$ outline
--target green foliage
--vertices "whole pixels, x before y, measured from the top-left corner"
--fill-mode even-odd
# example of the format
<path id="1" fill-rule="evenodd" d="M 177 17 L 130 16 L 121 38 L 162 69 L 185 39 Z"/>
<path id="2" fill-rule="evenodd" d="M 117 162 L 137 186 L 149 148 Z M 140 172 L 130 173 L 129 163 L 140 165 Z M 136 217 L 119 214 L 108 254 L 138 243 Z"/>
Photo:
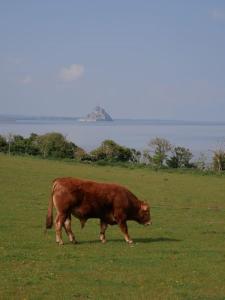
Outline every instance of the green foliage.
<path id="1" fill-rule="evenodd" d="M 194 165 L 198 170 L 207 171 L 209 171 L 211 169 L 209 163 L 207 163 L 207 157 L 204 153 L 200 153 L 199 157 L 195 160 Z"/>
<path id="2" fill-rule="evenodd" d="M 74 153 L 77 148 L 77 147 L 74 143 L 67 141 L 65 137 L 62 134 L 55 132 L 51 133 L 48 133 L 40 136 L 39 135 L 37 141 L 42 157 L 47 158 L 45 157 L 62 158 L 74 158 Z"/>
<path id="3" fill-rule="evenodd" d="M 38 142 L 38 135 L 34 133 L 33 132 L 27 140 L 26 147 L 26 152 L 27 154 L 35 156 L 36 155 L 41 155 L 40 148 Z"/>
<path id="4" fill-rule="evenodd" d="M 163 167 L 163 165 L 165 165 L 166 160 L 168 156 L 168 153 L 171 151 L 172 147 L 168 140 L 167 140 L 163 138 L 155 137 L 157 138 L 152 139 L 149 143 L 150 150 L 148 151 L 153 154 L 151 156 L 149 153 L 149 162 L 155 166 L 158 167 Z"/>
<path id="5" fill-rule="evenodd" d="M 40 152 L 37 140 L 38 135 L 32 133 L 29 138 L 26 138 L 20 135 L 15 135 L 9 134 L 7 138 L 8 139 L 4 138 L 4 147 L 6 150 L 4 151 L 5 150 L 0 147 L 0 152 L 6 152 L 6 151 L 10 154 L 17 155 L 22 155 L 26 154 L 33 155 L 40 155 Z"/>
<path id="6" fill-rule="evenodd" d="M 38 137 L 38 144 L 41 154 L 44 158 L 49 157 L 59 158 L 63 158 L 67 157 L 72 158 L 73 156 L 73 149 L 71 144 L 67 142 L 65 138 L 62 134 L 54 132 L 53 133 L 49 133 L 42 135 Z"/>
<path id="7" fill-rule="evenodd" d="M 14 135 L 11 140 L 10 151 L 10 153 L 15 154 L 24 154 L 26 151 L 26 140 L 23 136 L 19 135 Z"/>
<path id="8" fill-rule="evenodd" d="M 83 161 L 90 160 L 90 157 L 87 152 L 83 149 L 79 147 L 76 147 L 74 150 L 74 158 L 79 161 Z"/>
<path id="9" fill-rule="evenodd" d="M 213 166 L 214 170 L 219 172 L 225 170 L 225 153 L 224 151 L 220 149 L 221 150 L 214 151 L 213 158 Z"/>
<path id="10" fill-rule="evenodd" d="M 1 135 L 0 136 L 0 152 L 6 153 L 8 150 L 8 145 L 5 137 Z"/>
<path id="11" fill-rule="evenodd" d="M 130 149 L 131 153 L 131 156 L 130 161 L 134 163 L 141 163 L 141 158 L 142 154 L 141 151 L 139 151 L 133 148 Z"/>
<path id="12" fill-rule="evenodd" d="M 192 160 L 193 155 L 189 149 L 182 147 L 176 147 L 172 149 L 172 155 L 167 161 L 167 163 L 168 167 L 173 168 L 186 168 L 193 167 L 193 166 L 190 162 L 191 158 Z"/>
<path id="13" fill-rule="evenodd" d="M 165 168 L 196 168 L 202 170 L 209 169 L 209 164 L 206 163 L 206 158 L 201 158 L 194 163 L 190 163 L 193 156 L 189 149 L 180 146 L 172 147 L 169 141 L 165 139 L 157 137 L 149 142 L 149 148 L 142 152 L 135 149 L 122 146 L 111 140 L 106 140 L 96 149 L 88 153 L 83 149 L 68 140 L 61 134 L 57 132 L 51 132 L 41 135 L 33 133 L 27 138 L 20 135 L 14 135 L 10 134 L 6 137 L 0 135 L 0 152 L 16 155 L 26 155 L 39 156 L 43 158 L 76 160 L 88 163 L 97 163 L 103 165 L 111 164 L 112 165 L 121 165 L 132 168 L 135 166 L 141 166 L 146 165 L 152 169 Z M 223 150 L 214 151 L 213 162 L 213 169 L 217 171 L 225 170 L 225 155 Z"/>
<path id="14" fill-rule="evenodd" d="M 69 141 L 61 134 L 56 132 L 51 132 L 53 133 L 49 133 L 42 135 L 38 135 L 34 133 L 31 134 L 30 137 L 26 138 L 20 135 L 9 135 L 8 140 L 0 135 L 0 152 L 4 152 L 8 151 L 10 155 L 11 154 L 23 155 L 26 154 L 36 156 L 41 156 L 44 158 L 65 158 L 72 159 L 76 157 L 76 155 L 78 159 L 85 153 L 84 150 L 78 147 L 73 143 Z"/>
<path id="15" fill-rule="evenodd" d="M 134 156 L 134 152 L 132 152 L 129 148 L 120 146 L 112 140 L 106 140 L 102 142 L 101 146 L 94 150 L 90 153 L 91 157 L 96 161 L 100 160 L 117 161 L 121 161 L 123 162 L 132 160 Z"/>

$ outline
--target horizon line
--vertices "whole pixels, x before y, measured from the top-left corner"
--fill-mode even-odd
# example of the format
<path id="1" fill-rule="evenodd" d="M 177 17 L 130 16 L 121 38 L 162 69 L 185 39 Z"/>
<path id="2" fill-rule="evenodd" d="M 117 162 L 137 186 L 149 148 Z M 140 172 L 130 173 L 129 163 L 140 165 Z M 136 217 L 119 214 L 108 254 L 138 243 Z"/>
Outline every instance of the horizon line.
<path id="1" fill-rule="evenodd" d="M 225 125 L 225 120 L 223 121 L 219 120 L 194 120 L 174 119 L 154 118 L 150 117 L 136 118 L 131 117 L 129 118 L 115 118 L 114 117 L 112 121 L 93 121 L 94 124 L 95 123 L 104 122 L 123 121 L 148 121 L 169 122 L 186 123 L 193 124 L 193 123 L 200 124 L 218 124 Z M 16 121 L 17 120 L 21 120 L 42 119 L 63 119 L 78 120 L 83 118 L 84 117 L 74 116 L 60 116 L 40 115 L 33 115 L 11 114 L 7 114 L 1 113 L 0 115 L 0 119 L 3 119 L 10 118 Z M 88 122 L 88 123 L 92 123 L 93 122 Z"/>

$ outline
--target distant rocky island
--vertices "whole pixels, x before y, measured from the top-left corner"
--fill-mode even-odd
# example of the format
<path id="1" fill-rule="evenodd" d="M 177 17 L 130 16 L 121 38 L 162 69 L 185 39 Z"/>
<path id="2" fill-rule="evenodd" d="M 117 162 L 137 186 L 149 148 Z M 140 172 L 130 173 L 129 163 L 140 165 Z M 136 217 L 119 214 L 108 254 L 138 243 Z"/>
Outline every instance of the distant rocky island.
<path id="1" fill-rule="evenodd" d="M 96 106 L 95 109 L 84 118 L 79 119 L 79 121 L 89 122 L 104 121 L 113 121 L 113 120 L 109 114 L 101 107 L 100 106 Z"/>

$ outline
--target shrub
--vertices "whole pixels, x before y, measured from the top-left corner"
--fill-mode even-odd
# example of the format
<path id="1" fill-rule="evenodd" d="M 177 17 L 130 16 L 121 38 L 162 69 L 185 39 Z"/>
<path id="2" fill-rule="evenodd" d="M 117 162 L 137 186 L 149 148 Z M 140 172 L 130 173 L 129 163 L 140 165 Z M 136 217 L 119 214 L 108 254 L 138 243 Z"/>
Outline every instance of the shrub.
<path id="1" fill-rule="evenodd" d="M 223 170 L 225 170 L 225 153 L 222 149 L 214 151 L 213 158 L 213 168 L 215 171 L 219 171 L 219 172 Z"/>
<path id="2" fill-rule="evenodd" d="M 101 146 L 91 152 L 90 154 L 93 160 L 97 161 L 99 160 L 118 161 L 131 161 L 133 157 L 133 153 L 132 152 L 129 148 L 123 147 L 119 145 L 115 142 L 112 140 L 106 140 L 102 142 Z"/>
<path id="3" fill-rule="evenodd" d="M 8 144 L 6 138 L 4 136 L 0 135 L 0 152 L 2 152 L 6 153 L 8 150 Z"/>
<path id="4" fill-rule="evenodd" d="M 137 149 L 132 148 L 131 150 L 130 148 L 131 153 L 132 157 L 131 155 L 130 161 L 134 163 L 141 163 L 141 151 L 135 150 Z"/>
<path id="5" fill-rule="evenodd" d="M 152 155 L 149 154 L 149 162 L 155 166 L 158 167 L 163 167 L 163 166 L 165 163 L 168 156 L 168 153 L 171 151 L 172 147 L 169 141 L 163 138 L 156 137 L 149 142 L 149 153 L 152 153 Z"/>
<path id="6" fill-rule="evenodd" d="M 38 139 L 38 135 L 34 133 L 33 132 L 27 140 L 26 143 L 26 153 L 30 155 L 41 155 L 40 146 L 39 148 Z"/>
<path id="7" fill-rule="evenodd" d="M 90 160 L 90 157 L 88 153 L 83 149 L 79 147 L 78 147 L 74 149 L 74 158 L 80 161 Z"/>
<path id="8" fill-rule="evenodd" d="M 65 137 L 62 134 L 54 132 L 52 133 L 48 133 L 37 137 L 37 144 L 41 154 L 44 158 L 48 157 L 61 158 L 74 158 L 74 151 L 77 147 L 74 143 L 70 142 L 67 141 Z"/>
<path id="9" fill-rule="evenodd" d="M 211 169 L 211 166 L 207 160 L 208 160 L 207 156 L 203 153 L 200 153 L 199 157 L 195 160 L 194 164 L 195 168 L 199 169 L 200 170 L 205 171 Z"/>
<path id="10" fill-rule="evenodd" d="M 189 149 L 188 148 L 180 147 L 179 146 L 172 149 L 172 155 L 167 161 L 167 165 L 171 168 L 189 168 L 193 166 L 190 162 L 191 158 L 192 160 L 193 155 Z"/>
<path id="11" fill-rule="evenodd" d="M 15 154 L 25 154 L 26 150 L 26 140 L 23 136 L 19 135 L 13 135 L 10 142 L 10 153 Z"/>

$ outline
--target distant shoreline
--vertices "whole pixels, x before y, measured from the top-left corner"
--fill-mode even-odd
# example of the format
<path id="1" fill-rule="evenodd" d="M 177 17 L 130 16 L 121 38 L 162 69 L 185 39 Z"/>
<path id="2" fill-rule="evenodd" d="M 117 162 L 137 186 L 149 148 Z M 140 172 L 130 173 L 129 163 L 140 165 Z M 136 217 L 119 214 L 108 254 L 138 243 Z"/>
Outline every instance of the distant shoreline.
<path id="1" fill-rule="evenodd" d="M 74 122 L 84 124 L 102 124 L 102 125 L 110 123 L 112 125 L 118 123 L 121 125 L 125 124 L 126 125 L 132 124 L 139 125 L 137 124 L 144 125 L 167 125 L 200 126 L 225 126 L 225 121 L 198 121 L 176 120 L 152 119 L 151 118 L 147 119 L 146 118 L 142 119 L 133 119 L 129 118 L 119 119 L 115 119 L 112 121 L 92 121 L 88 120 L 88 121 L 81 117 L 69 117 L 47 116 L 32 116 L 10 115 L 0 115 L 0 123 L 29 123 L 29 122 L 34 123 L 36 122 L 39 123 L 72 122 L 73 124 Z"/>

